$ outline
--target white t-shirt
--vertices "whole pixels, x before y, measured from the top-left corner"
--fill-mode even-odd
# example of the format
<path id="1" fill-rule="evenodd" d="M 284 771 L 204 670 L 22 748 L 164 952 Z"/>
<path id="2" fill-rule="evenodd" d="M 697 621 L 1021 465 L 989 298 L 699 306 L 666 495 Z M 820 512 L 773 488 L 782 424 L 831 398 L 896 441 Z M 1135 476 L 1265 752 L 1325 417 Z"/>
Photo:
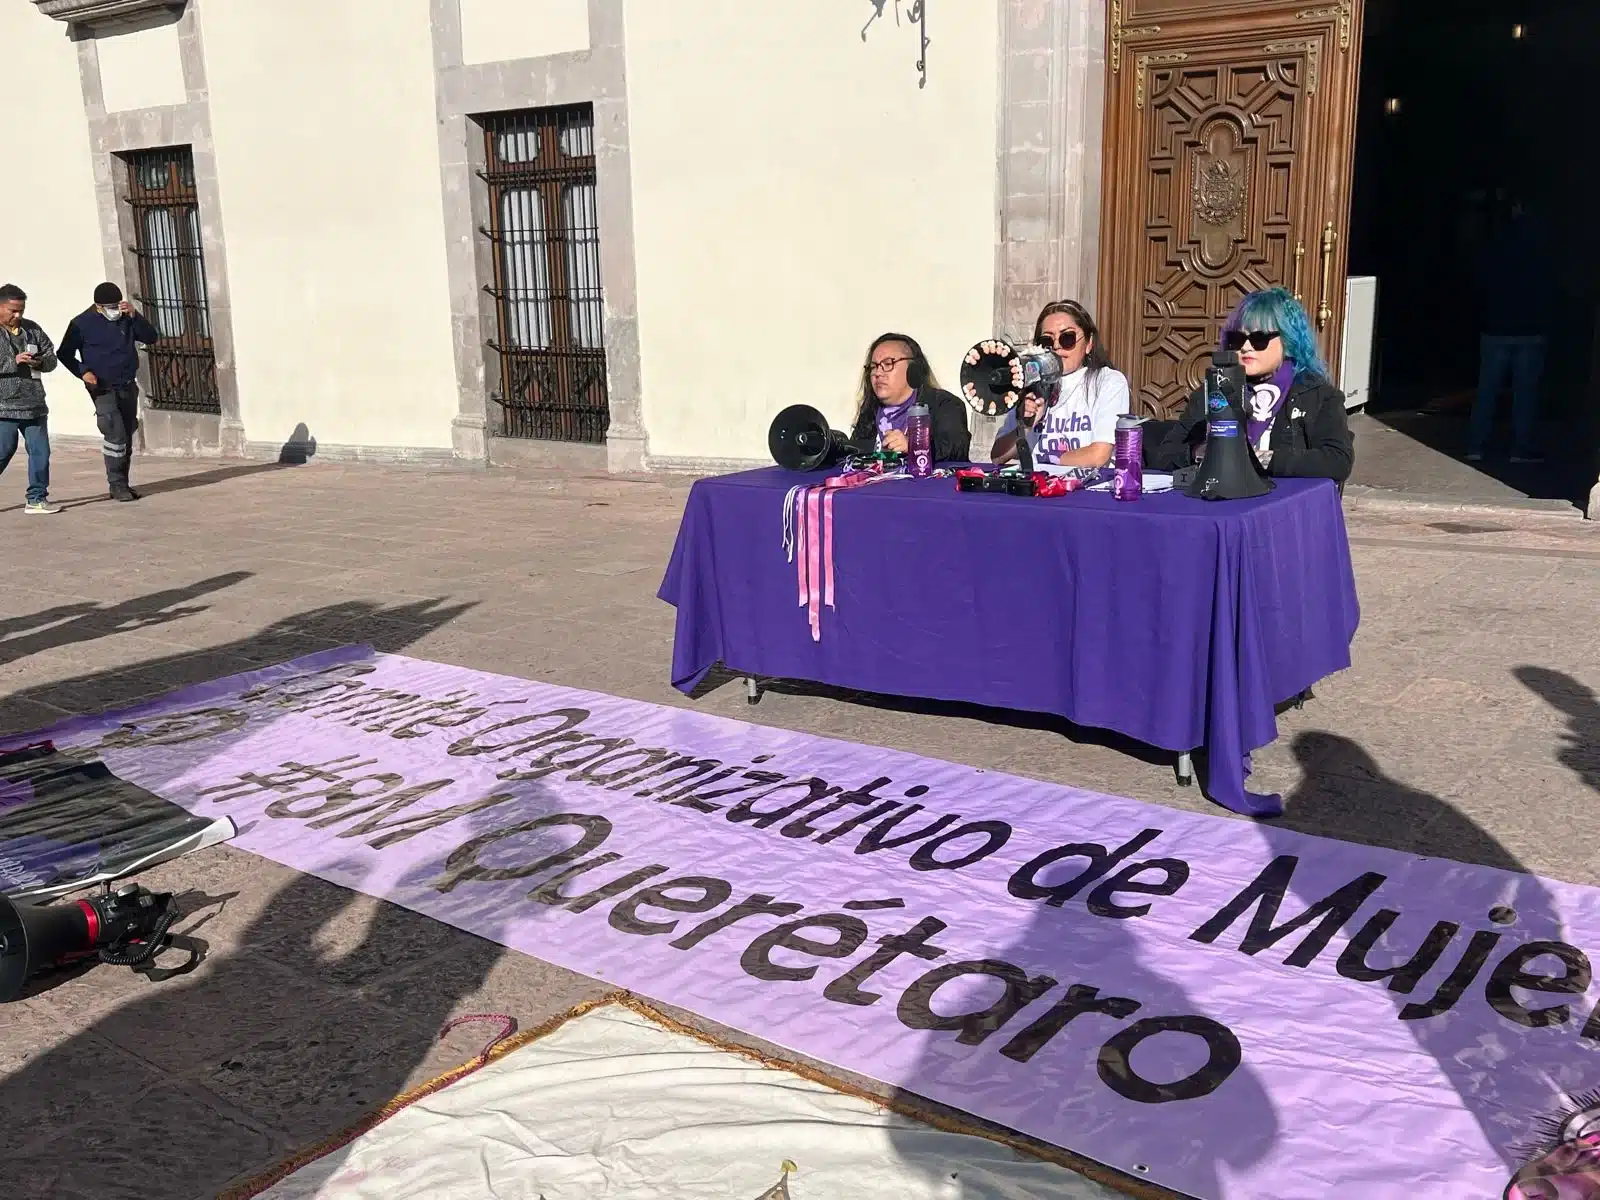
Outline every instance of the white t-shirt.
<path id="1" fill-rule="evenodd" d="M 1117 418 L 1129 410 L 1130 389 L 1127 379 L 1121 372 L 1109 367 L 1101 368 L 1096 374 L 1092 395 L 1087 385 L 1089 371 L 1086 367 L 1062 378 L 1056 400 L 1047 410 L 1039 429 L 1027 433 L 1035 462 L 1056 463 L 1063 453 L 1084 448 L 1094 443 L 1114 444 Z M 999 431 L 1000 435 L 1015 433 L 1017 410 L 1013 409 L 1006 417 Z"/>

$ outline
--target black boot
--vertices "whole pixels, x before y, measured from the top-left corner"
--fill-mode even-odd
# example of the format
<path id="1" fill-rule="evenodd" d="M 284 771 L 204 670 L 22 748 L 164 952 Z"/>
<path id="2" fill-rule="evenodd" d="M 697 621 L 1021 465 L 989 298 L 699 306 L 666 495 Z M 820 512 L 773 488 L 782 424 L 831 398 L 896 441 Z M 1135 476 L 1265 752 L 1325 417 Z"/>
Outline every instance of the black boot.
<path id="1" fill-rule="evenodd" d="M 131 455 L 127 458 L 118 459 L 113 465 L 108 459 L 108 479 L 110 495 L 114 501 L 129 502 L 140 499 L 140 494 L 129 485 L 129 473 L 131 465 Z"/>

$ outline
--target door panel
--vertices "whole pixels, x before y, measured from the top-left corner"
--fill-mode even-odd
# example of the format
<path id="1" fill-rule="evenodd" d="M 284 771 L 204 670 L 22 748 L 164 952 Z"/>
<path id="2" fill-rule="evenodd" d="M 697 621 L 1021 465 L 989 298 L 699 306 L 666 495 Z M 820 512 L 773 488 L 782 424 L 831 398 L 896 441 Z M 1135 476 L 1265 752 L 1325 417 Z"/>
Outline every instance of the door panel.
<path id="1" fill-rule="evenodd" d="M 1198 382 L 1226 315 L 1248 290 L 1280 284 L 1296 291 L 1317 325 L 1326 358 L 1336 362 L 1344 291 L 1343 231 L 1348 221 L 1360 6 L 1340 4 L 1313 8 L 1222 0 L 1132 0 L 1112 5 L 1100 291 L 1100 323 L 1114 358 L 1128 375 L 1141 412 L 1173 416 Z"/>

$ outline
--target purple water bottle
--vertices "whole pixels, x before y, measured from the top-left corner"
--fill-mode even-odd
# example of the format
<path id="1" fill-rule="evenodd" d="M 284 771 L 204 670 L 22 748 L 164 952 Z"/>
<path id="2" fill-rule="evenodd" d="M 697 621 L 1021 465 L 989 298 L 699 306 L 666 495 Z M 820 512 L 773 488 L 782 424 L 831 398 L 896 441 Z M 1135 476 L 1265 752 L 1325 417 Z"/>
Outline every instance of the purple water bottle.
<path id="1" fill-rule="evenodd" d="M 907 457 L 908 472 L 912 478 L 929 478 L 934 468 L 931 440 L 931 418 L 929 409 L 919 401 L 913 404 L 910 410 L 906 433 L 908 450 Z"/>
<path id="2" fill-rule="evenodd" d="M 1136 500 L 1142 493 L 1142 420 L 1129 414 L 1124 414 L 1118 418 L 1115 429 L 1113 497 L 1118 500 Z"/>

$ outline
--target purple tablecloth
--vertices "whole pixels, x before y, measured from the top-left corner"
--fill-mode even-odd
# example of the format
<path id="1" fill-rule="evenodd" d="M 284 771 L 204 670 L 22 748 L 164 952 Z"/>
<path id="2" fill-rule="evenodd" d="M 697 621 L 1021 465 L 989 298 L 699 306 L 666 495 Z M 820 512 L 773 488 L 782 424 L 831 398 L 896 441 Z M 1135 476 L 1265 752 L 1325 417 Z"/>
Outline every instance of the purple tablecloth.
<path id="1" fill-rule="evenodd" d="M 1280 799 L 1245 792 L 1249 752 L 1276 738 L 1275 706 L 1348 665 L 1359 609 L 1339 496 L 1329 480 L 1281 480 L 1269 496 L 1247 501 L 1207 502 L 1170 492 L 1123 503 L 1088 491 L 1050 500 L 956 493 L 952 479 L 890 481 L 836 495 L 834 517 L 835 607 L 822 612 L 820 641 L 814 641 L 784 544 L 784 498 L 795 483 L 820 483 L 825 474 L 794 474 L 774 467 L 699 481 L 693 486 L 659 596 L 677 608 L 671 682 L 689 692 L 717 662 L 745 674 L 810 681 L 865 691 L 1053 714 L 1173 751 L 1205 748 L 1209 796 L 1237 813 L 1276 815 Z"/>

